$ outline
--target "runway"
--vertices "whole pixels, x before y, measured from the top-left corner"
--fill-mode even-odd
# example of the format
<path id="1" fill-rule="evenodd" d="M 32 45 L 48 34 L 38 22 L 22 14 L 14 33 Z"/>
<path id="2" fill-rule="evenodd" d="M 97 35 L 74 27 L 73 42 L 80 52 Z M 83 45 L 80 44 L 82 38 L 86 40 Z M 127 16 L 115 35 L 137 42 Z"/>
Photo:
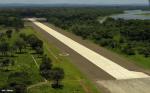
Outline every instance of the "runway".
<path id="1" fill-rule="evenodd" d="M 144 73 L 140 72 L 137 72 L 131 71 L 125 68 L 110 60 L 88 48 L 81 44 L 67 37 L 45 25 L 39 22 L 34 19 L 30 18 L 31 19 L 27 19 L 29 20 L 34 23 L 34 24 L 42 29 L 55 38 L 79 54 L 88 60 L 93 64 L 103 70 L 111 76 L 118 80 L 126 79 L 141 78 L 145 78 L 150 77 Z"/>

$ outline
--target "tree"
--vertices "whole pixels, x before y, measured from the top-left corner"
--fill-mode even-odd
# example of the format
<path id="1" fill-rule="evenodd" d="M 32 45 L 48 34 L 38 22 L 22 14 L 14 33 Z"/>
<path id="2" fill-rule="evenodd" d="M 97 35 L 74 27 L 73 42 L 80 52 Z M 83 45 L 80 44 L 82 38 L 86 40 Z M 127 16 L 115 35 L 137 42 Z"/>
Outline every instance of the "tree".
<path id="1" fill-rule="evenodd" d="M 4 37 L 6 35 L 2 32 L 0 32 L 0 41 L 4 41 Z"/>
<path id="2" fill-rule="evenodd" d="M 19 37 L 20 35 L 20 39 L 21 38 L 25 41 L 29 40 L 28 39 L 27 35 L 24 33 L 20 33 Z"/>
<path id="3" fill-rule="evenodd" d="M 101 39 L 98 43 L 102 46 L 107 46 L 111 43 L 111 39 Z"/>
<path id="4" fill-rule="evenodd" d="M 3 54 L 1 55 L 6 55 L 9 50 L 9 44 L 7 42 L 3 41 L 4 42 L 0 43 L 0 52 Z"/>
<path id="5" fill-rule="evenodd" d="M 16 48 L 15 44 L 14 44 L 10 46 L 10 50 L 9 50 L 12 57 L 13 57 L 15 52 L 17 52 L 17 46 Z"/>
<path id="6" fill-rule="evenodd" d="M 10 87 L 12 90 L 13 88 L 13 92 L 16 93 L 27 93 L 27 86 L 25 84 L 21 84 L 13 83 L 15 84 L 11 84 Z"/>
<path id="7" fill-rule="evenodd" d="M 12 85 L 16 84 L 20 84 L 29 85 L 32 83 L 31 78 L 28 72 L 23 72 L 25 71 L 22 72 L 21 70 L 20 72 L 16 72 L 12 73 L 8 76 L 8 81 L 7 79 L 8 84 Z"/>
<path id="8" fill-rule="evenodd" d="M 42 60 L 42 62 L 40 66 L 40 74 L 45 78 L 48 80 L 52 79 L 51 78 L 51 76 L 52 70 L 51 72 L 52 67 L 52 63 L 51 59 L 46 56 L 44 56 Z"/>
<path id="9" fill-rule="evenodd" d="M 53 82 L 52 87 L 55 88 L 60 88 L 61 87 L 60 83 L 60 79 L 61 81 L 64 77 L 64 70 L 61 68 L 55 67 L 57 68 L 53 68 L 52 73 L 52 78 Z"/>
<path id="10" fill-rule="evenodd" d="M 10 38 L 12 37 L 12 32 L 14 31 L 10 30 L 7 30 L 6 33 L 7 37 Z"/>
<path id="11" fill-rule="evenodd" d="M 21 18 L 19 17 L 15 17 L 13 21 L 13 26 L 18 33 L 19 29 L 24 27 L 24 24 Z"/>
<path id="12" fill-rule="evenodd" d="M 27 41 L 29 45 L 30 43 L 30 46 L 34 49 L 37 47 L 43 47 L 43 42 L 40 40 L 34 35 L 29 35 L 28 37 L 28 41 Z"/>
<path id="13" fill-rule="evenodd" d="M 125 45 L 127 46 L 123 47 L 122 52 L 128 55 L 135 55 L 135 51 L 134 50 L 131 46 L 132 45 Z"/>
<path id="14" fill-rule="evenodd" d="M 53 80 L 53 82 L 52 87 L 55 88 L 60 88 L 61 87 L 60 83 L 60 79 L 61 81 L 64 77 L 64 70 L 61 68 L 53 68 L 52 70 L 52 63 L 50 59 L 46 56 L 44 56 L 42 60 L 42 64 L 40 66 L 40 74 L 45 78 L 48 80 Z"/>
<path id="15" fill-rule="evenodd" d="M 13 73 L 8 76 L 8 80 L 7 80 L 9 87 L 13 89 L 14 91 L 14 93 L 27 93 L 27 86 L 31 84 L 31 79 L 30 75 L 26 72 L 16 72 L 14 73 Z"/>
<path id="16" fill-rule="evenodd" d="M 26 47 L 26 42 L 22 39 L 18 39 L 15 41 L 15 45 L 18 50 L 19 48 L 20 54 L 22 51 L 22 49 Z"/>
<path id="17" fill-rule="evenodd" d="M 37 54 L 39 55 L 43 55 L 44 51 L 43 50 L 43 46 L 42 48 L 40 47 L 36 47 L 36 49 L 35 49 Z"/>
<path id="18" fill-rule="evenodd" d="M 143 48 L 139 50 L 138 49 L 139 54 L 141 54 L 145 56 L 145 57 L 149 57 L 150 55 L 150 48 L 149 47 L 145 47 Z"/>
<path id="19" fill-rule="evenodd" d="M 2 60 L 1 59 L 0 66 L 3 67 L 11 65 L 14 65 L 15 62 L 13 62 L 15 61 L 7 58 Z"/>

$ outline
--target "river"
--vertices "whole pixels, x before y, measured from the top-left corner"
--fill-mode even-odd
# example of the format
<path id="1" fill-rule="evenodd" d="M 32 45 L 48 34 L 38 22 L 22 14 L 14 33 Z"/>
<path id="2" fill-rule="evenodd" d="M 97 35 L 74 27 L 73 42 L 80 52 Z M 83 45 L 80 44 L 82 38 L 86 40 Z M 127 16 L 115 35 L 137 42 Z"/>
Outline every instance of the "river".
<path id="1" fill-rule="evenodd" d="M 131 19 L 137 19 L 146 20 L 150 20 L 150 11 L 136 10 L 127 10 L 126 12 L 125 10 L 123 14 L 119 14 L 111 15 L 110 17 L 114 18 L 115 19 L 121 18 L 124 19 L 128 20 Z"/>

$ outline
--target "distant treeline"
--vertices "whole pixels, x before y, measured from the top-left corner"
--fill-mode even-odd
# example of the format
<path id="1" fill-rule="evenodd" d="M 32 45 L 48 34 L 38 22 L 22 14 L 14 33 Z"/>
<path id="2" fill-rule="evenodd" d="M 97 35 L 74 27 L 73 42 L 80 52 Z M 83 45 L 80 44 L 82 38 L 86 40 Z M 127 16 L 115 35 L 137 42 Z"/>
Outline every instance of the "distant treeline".
<path id="1" fill-rule="evenodd" d="M 6 26 L 9 27 L 15 27 L 16 29 L 21 28 L 24 26 L 24 21 L 23 23 L 22 18 L 27 17 L 44 17 L 48 19 L 48 21 L 50 21 L 58 25 L 62 23 L 57 23 L 59 18 L 61 18 L 59 19 L 65 18 L 62 20 L 64 25 L 65 24 L 67 25 L 72 23 L 68 21 L 67 22 L 68 18 L 74 22 L 78 22 L 76 21 L 82 22 L 78 20 L 89 20 L 89 24 L 90 23 L 91 23 L 90 21 L 94 21 L 92 20 L 99 16 L 103 16 L 116 13 L 120 13 L 123 12 L 122 9 L 110 8 L 106 8 L 108 9 L 102 8 L 103 9 L 96 7 L 89 7 L 77 8 L 71 7 L 73 8 L 12 8 L 0 9 L 0 25 Z"/>
<path id="2" fill-rule="evenodd" d="M 150 55 L 150 20 L 126 20 L 120 19 L 114 20 L 116 19 L 109 18 L 102 24 L 99 23 L 99 17 L 101 17 L 116 13 L 120 13 L 121 11 L 122 10 L 114 9 L 108 9 L 104 10 L 98 9 L 73 9 L 74 10 L 68 9 L 62 9 L 61 11 L 59 10 L 55 10 L 49 14 L 47 16 L 48 22 L 49 22 L 61 28 L 74 33 L 79 36 L 80 36 L 84 39 L 89 39 L 102 46 L 104 46 L 115 50 L 127 55 L 131 55 L 140 54 L 146 56 L 144 57 L 149 57 Z"/>
<path id="3" fill-rule="evenodd" d="M 37 7 L 33 8 L 5 8 L 7 9 L 0 8 L 1 15 L 0 13 L 0 15 L 14 16 L 18 15 L 24 17 L 32 16 L 37 17 L 49 16 L 46 14 L 53 14 L 59 12 L 57 13 L 61 12 L 62 15 L 62 12 L 66 11 L 67 12 L 73 13 L 75 12 L 80 13 L 78 12 L 82 13 L 85 12 L 83 13 L 88 12 L 94 13 L 98 14 L 96 13 L 101 12 L 103 16 L 103 13 L 107 14 L 111 14 L 111 12 L 124 12 L 121 10 L 125 10 L 124 8 L 120 8 L 120 9 L 117 7 L 101 7 L 103 8 L 97 7 L 58 7 L 54 8 L 56 7 L 46 8 L 40 8 L 42 7 L 36 8 Z"/>
<path id="4" fill-rule="evenodd" d="M 20 13 L 13 12 L 13 10 L 7 10 L 3 11 L 5 10 L 0 10 L 0 26 L 13 27 L 17 30 L 18 29 L 24 27 L 24 21 L 23 23 L 22 18 L 19 14 Z"/>
<path id="5" fill-rule="evenodd" d="M 71 8 L 32 8 L 12 9 L 8 9 L 0 10 L 0 20 L 0 24 L 5 24 L 8 26 L 7 22 L 8 23 L 12 23 L 10 24 L 13 25 L 17 26 L 21 24 L 19 23 L 22 23 L 21 18 L 24 17 L 45 17 L 49 23 L 53 24 L 56 26 L 71 32 L 75 33 L 75 34 L 80 36 L 84 39 L 89 39 L 98 44 L 102 46 L 108 47 L 125 54 L 130 55 L 141 54 L 145 56 L 146 57 L 150 56 L 150 21 L 148 20 L 126 20 L 120 19 L 114 20 L 116 19 L 109 18 L 102 24 L 99 23 L 100 17 L 118 13 L 122 13 L 125 8 L 115 8 L 117 7 L 111 8 L 107 8 L 91 7 L 93 8 L 88 7 L 78 8 L 73 7 Z M 16 22 L 15 24 L 7 21 L 2 21 L 3 19 L 11 21 L 12 19 L 11 17 L 15 17 L 13 19 L 17 20 L 21 20 L 19 22 L 15 21 Z M 6 19 L 2 17 L 7 17 Z"/>
<path id="6" fill-rule="evenodd" d="M 52 9 L 49 13 L 48 15 L 45 15 L 48 21 L 49 22 L 50 22 L 64 29 L 68 29 L 72 26 L 80 24 L 82 25 L 84 24 L 86 25 L 99 24 L 97 20 L 98 17 L 111 15 L 112 14 L 122 13 L 123 11 L 122 9 L 110 8 L 102 9 L 104 8 L 100 9 L 102 8 L 74 8 L 68 9 L 70 8 L 65 8 L 63 9 Z"/>

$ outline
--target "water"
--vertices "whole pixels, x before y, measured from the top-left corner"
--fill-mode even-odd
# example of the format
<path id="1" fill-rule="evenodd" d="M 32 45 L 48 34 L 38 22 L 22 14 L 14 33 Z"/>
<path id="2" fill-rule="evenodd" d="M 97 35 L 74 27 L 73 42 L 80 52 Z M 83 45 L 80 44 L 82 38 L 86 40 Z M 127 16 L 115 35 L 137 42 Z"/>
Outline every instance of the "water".
<path id="1" fill-rule="evenodd" d="M 123 14 L 118 14 L 110 16 L 111 17 L 115 19 L 121 18 L 124 19 L 128 20 L 131 19 L 137 19 L 146 20 L 150 20 L 150 15 L 150 11 L 134 10 L 127 10 L 126 12 L 125 10 Z M 149 15 L 143 15 L 147 13 L 148 13 L 149 13 Z"/>

